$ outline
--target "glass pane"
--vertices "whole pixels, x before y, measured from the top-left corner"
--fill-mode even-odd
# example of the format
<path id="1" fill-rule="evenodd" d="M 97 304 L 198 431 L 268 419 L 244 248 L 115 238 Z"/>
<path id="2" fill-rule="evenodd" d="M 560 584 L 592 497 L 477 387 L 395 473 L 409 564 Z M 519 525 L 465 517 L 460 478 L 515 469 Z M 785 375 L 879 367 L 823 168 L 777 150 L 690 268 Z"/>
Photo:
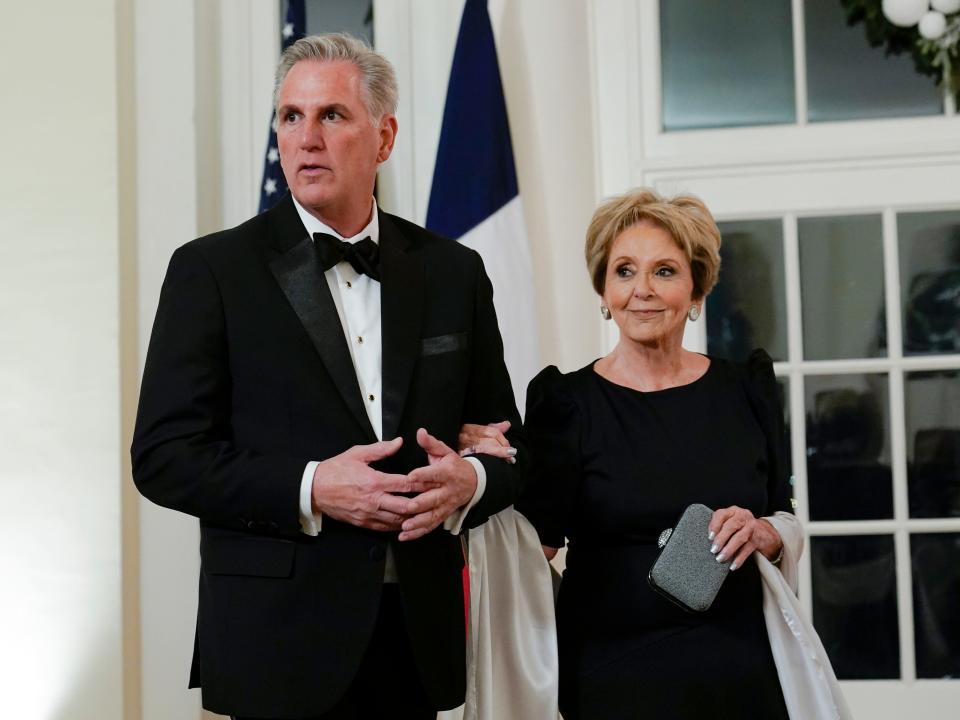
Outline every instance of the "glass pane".
<path id="1" fill-rule="evenodd" d="M 960 370 L 905 373 L 905 419 L 907 440 L 909 504 L 911 518 L 960 517 Z"/>
<path id="2" fill-rule="evenodd" d="M 893 679 L 899 677 L 899 649 L 894 541 L 891 535 L 811 537 L 812 604 L 814 624 L 839 679 Z"/>
<path id="3" fill-rule="evenodd" d="M 942 114 L 941 95 L 934 81 L 915 72 L 910 54 L 886 56 L 883 47 L 873 48 L 868 45 L 863 24 L 851 27 L 846 24 L 844 8 L 839 0 L 804 0 L 808 103 L 808 117 L 811 122 Z"/>
<path id="4" fill-rule="evenodd" d="M 727 0 L 723 2 L 703 2 L 699 0 L 660 0 L 661 61 L 664 129 L 669 130 L 795 122 L 792 22 L 790 0 Z"/>
<path id="5" fill-rule="evenodd" d="M 960 534 L 913 534 L 910 539 L 912 562 L 914 616 L 917 678 L 960 678 L 960 616 L 957 612 L 957 603 L 960 596 Z"/>
<path id="6" fill-rule="evenodd" d="M 960 353 L 960 211 L 928 213 L 903 213 L 898 215 L 898 235 L 904 346 L 904 354 L 943 353 Z"/>
<path id="7" fill-rule="evenodd" d="M 888 519 L 893 517 L 893 497 L 890 455 L 888 404 L 888 376 L 884 374 L 851 374 L 847 375 L 809 376 L 804 379 L 806 411 L 808 499 L 811 520 L 837 520 Z"/>
<path id="8" fill-rule="evenodd" d="M 843 217 L 805 218 L 798 221 L 800 257 L 804 358 L 810 360 L 886 356 L 882 237 L 882 226 L 880 215 Z"/>
<path id="9" fill-rule="evenodd" d="M 785 279 L 782 223 L 779 219 L 718 223 L 722 234 L 720 280 L 707 300 L 707 350 L 709 354 L 735 360 L 744 360 L 754 348 L 762 347 L 776 360 L 787 360 Z"/>

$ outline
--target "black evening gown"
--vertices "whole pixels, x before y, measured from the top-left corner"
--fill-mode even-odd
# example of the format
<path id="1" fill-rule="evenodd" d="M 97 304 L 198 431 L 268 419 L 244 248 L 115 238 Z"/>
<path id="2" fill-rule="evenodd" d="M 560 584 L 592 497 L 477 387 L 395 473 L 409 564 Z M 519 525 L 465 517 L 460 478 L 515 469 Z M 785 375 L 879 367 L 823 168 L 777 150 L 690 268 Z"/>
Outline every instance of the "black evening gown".
<path id="1" fill-rule="evenodd" d="M 715 508 L 737 505 L 750 509 L 757 517 L 791 509 L 790 490 L 782 460 L 783 423 L 769 356 L 757 350 L 745 366 L 713 358 L 706 373 L 691 384 L 654 392 L 641 392 L 612 383 L 594 372 L 593 364 L 567 375 L 549 366 L 529 384 L 526 427 L 536 467 L 527 493 L 518 506 L 536 528 L 544 545 L 569 548 L 557 605 L 561 711 L 566 720 L 788 718 L 764 623 L 760 574 L 753 560 L 729 575 L 712 607 L 703 614 L 688 613 L 651 591 L 646 576 L 658 553 L 656 539 L 663 529 L 672 527 L 687 504 L 699 502 Z"/>

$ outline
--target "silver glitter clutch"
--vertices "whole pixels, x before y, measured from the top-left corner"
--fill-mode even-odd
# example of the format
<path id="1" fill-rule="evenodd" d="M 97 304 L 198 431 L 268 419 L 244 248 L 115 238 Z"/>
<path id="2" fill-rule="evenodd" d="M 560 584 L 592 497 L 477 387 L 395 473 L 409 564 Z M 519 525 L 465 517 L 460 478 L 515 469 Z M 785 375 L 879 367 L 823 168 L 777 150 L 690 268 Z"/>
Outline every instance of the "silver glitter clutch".
<path id="1" fill-rule="evenodd" d="M 662 550 L 648 574 L 648 582 L 655 591 L 677 605 L 690 612 L 702 612 L 709 609 L 729 571 L 729 562 L 718 563 L 715 556 L 710 553 L 711 541 L 708 537 L 708 526 L 714 511 L 702 504 L 692 504 L 686 508 L 673 529 L 663 531 L 658 542 Z"/>

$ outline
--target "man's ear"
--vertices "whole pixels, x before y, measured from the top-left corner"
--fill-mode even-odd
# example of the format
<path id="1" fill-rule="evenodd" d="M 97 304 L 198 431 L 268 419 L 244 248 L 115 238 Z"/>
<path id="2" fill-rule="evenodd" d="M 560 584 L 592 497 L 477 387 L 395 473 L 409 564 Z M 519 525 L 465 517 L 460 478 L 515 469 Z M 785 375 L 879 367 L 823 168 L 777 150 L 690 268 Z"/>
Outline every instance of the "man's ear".
<path id="1" fill-rule="evenodd" d="M 384 163 L 391 155 L 398 130 L 398 125 L 396 117 L 391 114 L 387 114 L 381 119 L 379 128 L 380 142 L 379 150 L 377 156 L 377 163 Z"/>

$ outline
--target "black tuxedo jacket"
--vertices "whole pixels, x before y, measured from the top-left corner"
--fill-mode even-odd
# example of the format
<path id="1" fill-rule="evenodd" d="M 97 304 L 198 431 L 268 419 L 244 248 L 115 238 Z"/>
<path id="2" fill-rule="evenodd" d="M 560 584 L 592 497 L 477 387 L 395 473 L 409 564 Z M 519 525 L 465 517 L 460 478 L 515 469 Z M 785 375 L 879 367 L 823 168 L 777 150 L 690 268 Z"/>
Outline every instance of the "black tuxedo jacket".
<path id="1" fill-rule="evenodd" d="M 299 529 L 299 487 L 307 461 L 327 459 L 354 445 L 375 442 L 339 318 L 313 246 L 289 196 L 271 210 L 235 228 L 195 240 L 175 251 L 165 277 L 146 362 L 132 451 L 134 480 L 142 494 L 156 503 L 199 517 L 201 527 L 199 605 L 191 687 L 202 686 L 205 707 L 219 713 L 261 717 L 301 717 L 323 713 L 340 698 L 357 670 L 377 617 L 387 543 L 392 543 L 413 651 L 427 692 L 439 709 L 462 703 L 466 676 L 460 540 L 440 528 L 418 541 L 399 543 L 393 534 L 365 530 L 325 517 L 319 537 L 304 536 Z M 461 423 L 511 420 L 510 440 L 518 450 L 516 466 L 488 456 L 478 456 L 487 472 L 487 488 L 464 525 L 472 528 L 514 501 L 527 463 L 520 422 L 504 362 L 488 278 L 477 253 L 382 211 L 379 216 L 381 257 L 383 438 L 404 437 L 402 450 L 376 467 L 401 474 L 427 463 L 414 435 L 421 425 L 454 448 Z"/>

